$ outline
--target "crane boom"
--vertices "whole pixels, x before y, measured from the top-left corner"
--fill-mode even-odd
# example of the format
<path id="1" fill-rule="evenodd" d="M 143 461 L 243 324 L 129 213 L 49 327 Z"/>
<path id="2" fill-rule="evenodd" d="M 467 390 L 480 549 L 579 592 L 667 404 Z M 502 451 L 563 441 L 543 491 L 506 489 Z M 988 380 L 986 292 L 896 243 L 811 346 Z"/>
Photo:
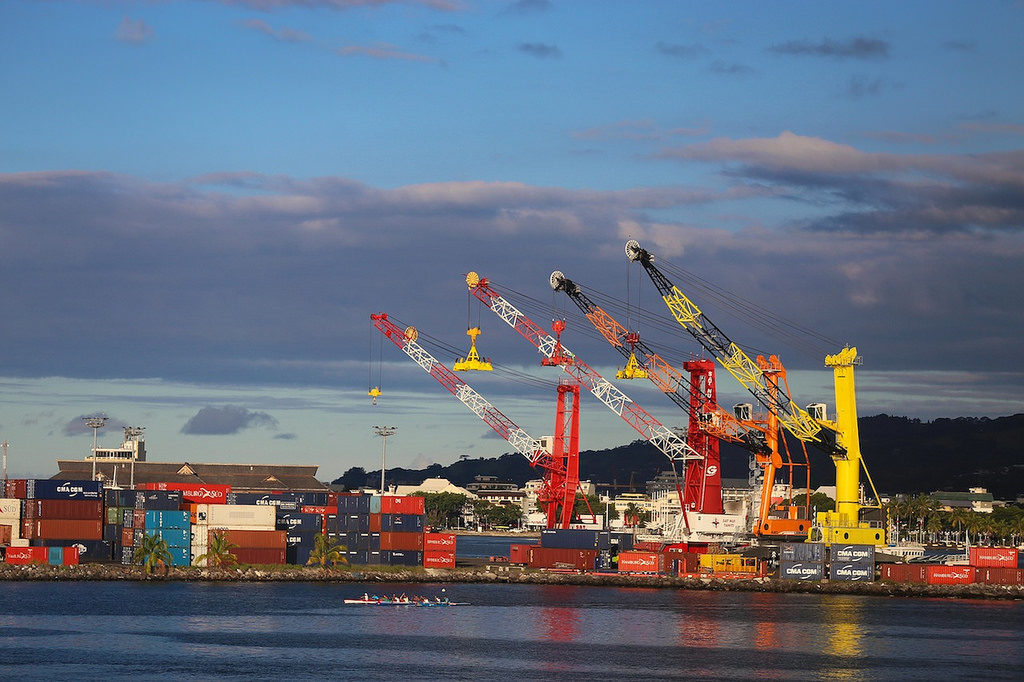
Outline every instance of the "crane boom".
<path id="1" fill-rule="evenodd" d="M 548 364 L 555 364 L 574 377 L 596 397 L 628 423 L 673 462 L 699 459 L 703 456 L 691 447 L 673 431 L 665 426 L 635 403 L 620 390 L 587 365 L 562 345 L 560 341 L 548 334 L 494 290 L 486 279 L 471 271 L 465 278 L 471 292 L 509 325 L 535 346 Z"/>
<path id="2" fill-rule="evenodd" d="M 652 255 L 635 240 L 629 240 L 624 248 L 629 261 L 639 262 L 652 280 L 677 322 L 685 329 L 766 408 L 778 417 L 781 426 L 801 441 L 812 443 L 825 451 L 835 459 L 845 459 L 845 449 L 838 441 L 835 428 L 816 419 L 790 399 L 786 400 L 768 390 L 762 383 L 762 373 L 759 365 L 734 343 L 687 297 L 654 265 Z"/>
<path id="3" fill-rule="evenodd" d="M 689 380 L 645 344 L 637 334 L 631 333 L 585 294 L 579 286 L 560 271 L 554 271 L 549 278 L 552 290 L 565 292 L 577 305 L 601 335 L 628 360 L 635 357 L 635 351 L 639 350 L 644 358 L 641 365 L 649 379 L 678 406 L 688 413 L 692 412 L 691 397 L 695 391 Z M 694 415 L 702 431 L 717 438 L 735 443 L 756 454 L 766 455 L 771 453 L 763 429 L 752 423 L 745 423 L 717 405 L 704 400 L 697 409 L 698 413 Z"/>
<path id="4" fill-rule="evenodd" d="M 539 467 L 560 469 L 538 439 L 532 437 L 507 417 L 416 342 L 419 334 L 414 327 L 402 329 L 389 319 L 386 313 L 370 315 L 375 327 L 379 330 L 423 369 L 440 383 L 534 465 Z"/>

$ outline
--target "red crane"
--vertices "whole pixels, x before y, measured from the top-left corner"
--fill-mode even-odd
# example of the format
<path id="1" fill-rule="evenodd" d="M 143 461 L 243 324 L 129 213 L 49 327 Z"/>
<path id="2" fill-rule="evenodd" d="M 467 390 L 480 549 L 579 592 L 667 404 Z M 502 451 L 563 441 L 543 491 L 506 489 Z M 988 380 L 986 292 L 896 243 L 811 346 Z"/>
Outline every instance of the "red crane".
<path id="1" fill-rule="evenodd" d="M 564 321 L 556 321 L 554 326 L 557 337 L 552 337 L 493 289 L 487 279 L 472 271 L 465 278 L 472 294 L 538 349 L 542 356 L 542 364 L 559 366 L 579 382 L 669 458 L 675 474 L 675 462 L 682 462 L 685 471 L 686 461 L 702 459 L 702 455 L 672 430 L 662 424 L 612 384 L 561 344 L 560 335 L 565 326 Z M 678 482 L 676 486 L 681 509 L 680 517 L 685 525 L 685 532 L 689 534 L 689 524 L 681 488 Z"/>
<path id="2" fill-rule="evenodd" d="M 402 328 L 389 319 L 387 313 L 371 314 L 374 326 L 518 451 L 526 457 L 530 465 L 543 471 L 543 484 L 538 500 L 545 512 L 547 528 L 568 528 L 571 521 L 576 496 L 579 486 L 579 455 L 578 434 L 579 412 L 579 384 L 562 382 L 558 385 L 558 398 L 554 439 L 550 451 L 541 440 L 534 439 L 491 404 L 451 370 L 437 360 L 417 342 L 418 332 L 414 326 Z"/>

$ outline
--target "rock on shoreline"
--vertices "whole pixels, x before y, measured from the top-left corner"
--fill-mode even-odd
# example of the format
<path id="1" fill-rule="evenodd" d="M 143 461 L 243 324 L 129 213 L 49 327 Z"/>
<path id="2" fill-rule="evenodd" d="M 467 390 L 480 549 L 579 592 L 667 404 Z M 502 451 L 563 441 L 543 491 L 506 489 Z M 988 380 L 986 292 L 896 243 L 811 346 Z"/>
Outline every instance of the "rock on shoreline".
<path id="1" fill-rule="evenodd" d="M 663 588 L 695 590 L 865 595 L 870 596 L 1015 600 L 1024 599 L 1024 585 L 932 585 L 911 583 L 823 581 L 817 582 L 779 580 L 771 578 L 732 579 L 713 578 L 683 578 L 664 576 L 566 573 L 483 567 L 448 570 L 442 569 L 374 570 L 370 568 L 339 569 L 327 572 L 317 568 L 291 567 L 247 567 L 234 569 L 193 567 L 170 568 L 166 575 L 145 576 L 141 568 L 106 564 L 86 564 L 75 566 L 19 565 L 0 564 L 0 581 L 154 581 L 259 582 L 340 582 L 461 583 L 504 583 Z"/>

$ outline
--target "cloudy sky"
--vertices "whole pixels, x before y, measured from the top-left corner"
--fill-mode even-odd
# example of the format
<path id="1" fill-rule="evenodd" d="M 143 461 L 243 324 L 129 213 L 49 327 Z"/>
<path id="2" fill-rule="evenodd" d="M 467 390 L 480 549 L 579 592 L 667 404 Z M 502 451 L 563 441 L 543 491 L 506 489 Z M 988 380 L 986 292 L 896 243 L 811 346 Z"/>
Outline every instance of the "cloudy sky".
<path id="1" fill-rule="evenodd" d="M 382 0 L 65 1 L 0 3 L 0 440 L 8 440 L 10 476 L 52 476 L 57 458 L 84 458 L 93 440 L 81 417 L 106 414 L 100 445 L 118 445 L 123 426 L 144 426 L 151 460 L 317 464 L 327 480 L 354 466 L 377 469 L 384 451 L 374 425 L 399 427 L 387 443 L 388 465 L 415 466 L 508 452 L 509 446 L 371 326 L 370 313 L 383 312 L 420 330 L 426 346 L 447 364 L 468 350 L 467 326 L 480 325 L 479 347 L 497 370 L 462 377 L 534 437 L 553 432 L 555 372 L 538 367 L 534 349 L 468 295 L 464 274 L 477 271 L 540 324 L 566 317 L 565 344 L 609 378 L 623 359 L 597 338 L 568 298 L 549 289 L 549 274 L 560 269 L 674 361 L 699 353 L 699 347 L 673 324 L 649 280 L 622 253 L 625 240 L 635 237 L 728 335 L 744 348 L 781 356 L 797 403 L 834 402 L 823 355 L 851 343 L 865 359 L 857 374 L 860 413 L 932 418 L 1015 414 L 1024 406 L 1022 275 L 1024 196 L 1023 2 L 754 2 Z M 583 397 L 582 447 L 596 450 L 632 441 L 638 435 L 590 396 Z M 685 415 L 647 384 L 619 382 L 620 387 L 665 425 L 683 424 Z M 724 407 L 750 398 L 723 371 L 718 400 Z M 375 406 L 366 393 L 372 385 L 383 390 Z"/>

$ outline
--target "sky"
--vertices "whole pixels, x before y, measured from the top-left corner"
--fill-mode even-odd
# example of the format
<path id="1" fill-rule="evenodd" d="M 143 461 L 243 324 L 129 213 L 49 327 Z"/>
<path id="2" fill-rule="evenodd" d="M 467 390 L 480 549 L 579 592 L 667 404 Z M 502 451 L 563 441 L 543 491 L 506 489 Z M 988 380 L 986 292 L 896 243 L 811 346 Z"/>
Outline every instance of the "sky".
<path id="1" fill-rule="evenodd" d="M 60 459 L 86 458 L 93 441 L 116 447 L 126 426 L 144 427 L 150 460 L 314 464 L 325 481 L 354 468 L 415 467 L 512 452 L 506 443 L 371 325 L 370 314 L 381 312 L 420 331 L 423 344 L 448 365 L 469 350 L 468 326 L 480 326 L 478 347 L 496 369 L 459 376 L 534 438 L 554 432 L 556 370 L 539 367 L 537 351 L 467 293 L 465 274 L 476 271 L 542 327 L 565 318 L 564 344 L 610 380 L 624 360 L 547 281 L 558 269 L 675 363 L 702 350 L 672 319 L 644 271 L 624 258 L 625 240 L 636 239 L 719 328 L 749 353 L 776 353 L 785 365 L 795 402 L 835 404 L 824 356 L 848 344 L 858 348 L 857 397 L 860 416 L 887 414 L 922 419 L 1016 415 L 1024 405 L 1022 266 L 1024 215 L 1024 1 L 756 2 L 384 0 L 0 1 L 0 441 L 7 441 L 9 477 L 49 477 Z M 636 440 L 638 433 L 592 397 L 581 399 L 581 449 L 600 450 Z M 666 426 L 685 425 L 686 416 L 647 382 L 614 382 Z M 734 379 L 719 372 L 718 398 L 725 407 L 751 399 Z M 81 418 L 109 417 L 96 435 Z M 398 427 L 385 442 L 373 427 Z"/>

